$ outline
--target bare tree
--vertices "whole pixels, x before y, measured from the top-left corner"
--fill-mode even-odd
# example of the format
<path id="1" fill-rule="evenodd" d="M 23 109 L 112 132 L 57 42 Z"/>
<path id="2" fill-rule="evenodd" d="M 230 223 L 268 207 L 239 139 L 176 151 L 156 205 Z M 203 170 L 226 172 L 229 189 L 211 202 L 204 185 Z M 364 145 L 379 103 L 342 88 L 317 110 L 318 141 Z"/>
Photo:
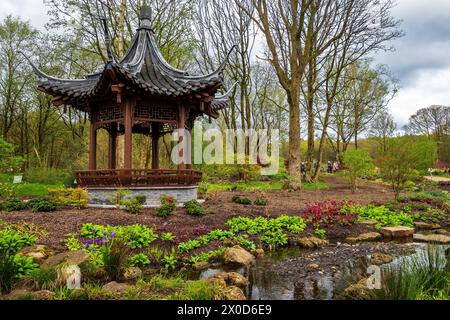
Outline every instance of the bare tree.
<path id="1" fill-rule="evenodd" d="M 369 130 L 369 137 L 375 139 L 379 144 L 382 152 L 384 155 L 387 151 L 387 146 L 388 139 L 394 136 L 397 127 L 392 116 L 388 111 L 384 110 L 377 115 L 374 119 L 371 124 L 371 128 Z"/>

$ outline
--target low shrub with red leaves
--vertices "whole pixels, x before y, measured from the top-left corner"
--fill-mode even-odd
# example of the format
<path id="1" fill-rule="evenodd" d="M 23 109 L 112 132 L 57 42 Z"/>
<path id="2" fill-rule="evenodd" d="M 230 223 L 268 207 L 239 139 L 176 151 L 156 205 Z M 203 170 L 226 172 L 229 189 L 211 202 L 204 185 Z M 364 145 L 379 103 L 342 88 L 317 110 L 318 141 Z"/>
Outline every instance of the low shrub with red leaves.
<path id="1" fill-rule="evenodd" d="M 303 216 L 308 223 L 311 223 L 316 226 L 323 225 L 333 225 L 337 223 L 344 225 L 349 225 L 354 224 L 358 217 L 349 210 L 354 204 L 353 202 L 349 201 L 324 201 L 326 202 L 315 203 L 307 205 L 303 213 Z"/>

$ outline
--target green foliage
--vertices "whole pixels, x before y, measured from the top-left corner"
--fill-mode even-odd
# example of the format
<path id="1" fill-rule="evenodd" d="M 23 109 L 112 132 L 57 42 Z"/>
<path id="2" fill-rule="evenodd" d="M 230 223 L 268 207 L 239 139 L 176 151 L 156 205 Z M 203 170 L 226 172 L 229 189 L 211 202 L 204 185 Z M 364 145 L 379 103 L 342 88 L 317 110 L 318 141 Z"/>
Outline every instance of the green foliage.
<path id="1" fill-rule="evenodd" d="M 171 215 L 175 211 L 176 207 L 176 203 L 175 199 L 169 196 L 162 196 L 161 199 L 161 206 L 157 208 L 156 208 L 155 212 L 156 216 L 165 218 Z"/>
<path id="2" fill-rule="evenodd" d="M 268 199 L 263 195 L 259 195 L 256 199 L 254 203 L 255 205 L 260 206 L 267 206 L 268 204 Z"/>
<path id="3" fill-rule="evenodd" d="M 410 259 L 405 259 L 397 266 L 390 266 L 382 272 L 382 289 L 372 292 L 372 299 L 402 300 L 434 299 L 447 298 L 447 300 L 450 287 L 450 257 L 445 257 L 444 253 L 437 247 L 433 246 L 429 246 L 428 250 L 415 255 Z"/>
<path id="4" fill-rule="evenodd" d="M 13 145 L 8 143 L 2 138 L 0 138 L 0 173 L 13 172 L 20 168 L 20 167 L 23 162 L 23 158 L 21 157 L 14 156 L 14 147 Z"/>
<path id="5" fill-rule="evenodd" d="M 87 191 L 83 189 L 79 188 L 53 188 L 48 190 L 49 199 L 56 201 L 60 205 L 73 207 L 77 209 L 83 209 L 87 208 L 88 204 L 89 195 Z"/>
<path id="6" fill-rule="evenodd" d="M 164 256 L 162 262 L 166 270 L 175 270 L 178 262 L 177 258 L 175 253 L 172 253 L 172 254 Z"/>
<path id="7" fill-rule="evenodd" d="M 31 208 L 33 212 L 53 212 L 57 210 L 57 204 L 55 201 L 48 199 L 41 199 L 33 203 L 33 204 Z"/>
<path id="8" fill-rule="evenodd" d="M 122 203 L 125 208 L 126 211 L 131 214 L 135 214 L 136 215 L 141 213 L 143 209 L 143 204 L 137 199 L 135 198 L 130 200 L 124 201 Z"/>
<path id="9" fill-rule="evenodd" d="M 203 216 L 206 214 L 201 205 L 198 201 L 194 200 L 192 200 L 190 201 L 185 203 L 184 206 L 184 207 L 189 215 L 196 216 Z"/>
<path id="10" fill-rule="evenodd" d="M 350 211 L 359 215 L 359 221 L 369 220 L 373 220 L 379 223 L 375 226 L 378 228 L 389 226 L 400 226 L 413 227 L 414 225 L 413 217 L 403 212 L 399 212 L 399 213 L 391 211 L 390 209 L 384 206 L 380 206 L 378 207 L 370 205 L 365 207 L 363 206 L 355 206 L 350 208 Z"/>
<path id="11" fill-rule="evenodd" d="M 129 250 L 127 244 L 119 239 L 113 241 L 108 245 L 104 245 L 101 249 L 103 266 L 111 280 L 116 280 L 122 267 L 126 265 L 128 254 L 129 256 Z"/>
<path id="12" fill-rule="evenodd" d="M 324 239 L 325 237 L 326 239 L 326 234 L 327 234 L 326 230 L 322 229 L 316 229 L 315 231 L 315 235 L 319 237 Z"/>
<path id="13" fill-rule="evenodd" d="M 0 292 L 5 292 L 9 291 L 16 280 L 30 273 L 34 269 L 38 267 L 31 258 L 24 257 L 16 253 L 20 250 L 26 247 L 34 245 L 36 238 L 30 235 L 20 233 L 14 230 L 7 229 L 5 230 L 0 230 Z"/>
<path id="14" fill-rule="evenodd" d="M 162 233 L 160 236 L 160 237 L 162 241 L 172 242 L 176 240 L 176 236 L 171 233 Z"/>
<path id="15" fill-rule="evenodd" d="M 0 210 L 8 212 L 19 211 L 21 211 L 27 208 L 27 204 L 18 199 L 10 199 L 0 203 Z"/>
<path id="16" fill-rule="evenodd" d="M 274 247 L 279 247 L 286 246 L 288 243 L 288 239 L 287 235 L 284 234 L 282 230 L 276 230 L 272 231 L 268 231 L 263 234 L 260 240 Z"/>
<path id="17" fill-rule="evenodd" d="M 352 190 L 356 192 L 357 186 L 357 180 L 366 176 L 371 175 L 374 169 L 373 161 L 369 153 L 366 149 L 353 149 L 345 152 L 343 158 L 345 165 L 347 168 L 347 174 L 352 186 Z"/>
<path id="18" fill-rule="evenodd" d="M 157 239 L 158 237 L 153 230 L 145 226 L 141 225 L 132 225 L 134 226 L 123 227 L 123 237 L 127 245 L 132 249 L 138 249 L 147 247 Z M 118 233 L 119 237 L 122 233 Z"/>
<path id="19" fill-rule="evenodd" d="M 144 267 L 150 264 L 150 260 L 146 255 L 141 253 L 142 254 L 137 254 L 129 258 L 129 265 L 133 267 Z"/>
<path id="20" fill-rule="evenodd" d="M 50 185 L 59 185 L 72 186 L 75 179 L 74 174 L 68 171 L 49 168 L 30 168 L 25 172 L 24 177 L 24 182 L 35 184 Z"/>
<path id="21" fill-rule="evenodd" d="M 27 234 L 20 233 L 14 230 L 8 229 L 0 230 L 0 254 L 4 254 L 11 255 L 15 254 L 22 249 L 30 246 L 34 245 L 36 241 L 36 237 L 31 235 Z"/>
<path id="22" fill-rule="evenodd" d="M 131 192 L 131 191 L 127 189 L 118 189 L 114 194 L 112 200 L 111 198 L 111 203 L 118 207 L 122 206 L 124 201 L 125 201 L 125 197 L 132 193 Z"/>
<path id="23" fill-rule="evenodd" d="M 82 243 L 80 241 L 75 234 L 71 234 L 67 236 L 67 237 L 64 241 L 64 243 L 66 247 L 69 251 L 77 251 L 82 249 L 83 247 Z"/>
<path id="24" fill-rule="evenodd" d="M 418 137 L 403 137 L 390 139 L 387 149 L 383 157 L 379 158 L 377 162 L 380 168 L 382 178 L 390 183 L 396 195 L 396 199 L 398 199 L 401 191 L 405 188 L 405 184 L 410 180 L 417 178 L 417 170 L 424 170 L 424 166 L 427 168 L 433 164 L 435 160 L 435 153 L 434 155 L 430 153 L 430 144 L 434 143 L 431 141 L 417 141 Z"/>
<path id="25" fill-rule="evenodd" d="M 137 195 L 133 198 L 136 200 L 142 205 L 145 205 L 147 200 L 147 197 L 144 195 L 138 194 L 140 195 Z"/>
<path id="26" fill-rule="evenodd" d="M 34 290 L 54 290 L 56 286 L 57 274 L 57 270 L 53 268 L 44 268 L 40 268 L 32 269 L 26 277 L 25 280 L 26 283 L 30 283 Z"/>
<path id="27" fill-rule="evenodd" d="M 233 202 L 237 204 L 244 205 L 251 205 L 252 203 L 252 201 L 248 198 L 240 196 L 233 196 L 232 201 Z"/>
<path id="28" fill-rule="evenodd" d="M 81 237 L 87 239 L 101 239 L 105 233 L 108 235 L 112 235 L 113 234 L 124 241 L 130 249 L 139 249 L 147 247 L 157 239 L 158 237 L 153 230 L 145 226 L 141 225 L 133 225 L 121 227 L 117 227 L 105 226 L 89 224 L 83 224 L 81 232 Z"/>
<path id="29" fill-rule="evenodd" d="M 8 199 L 12 198 L 16 196 L 17 196 L 17 185 L 9 182 L 0 182 L 0 197 L 2 197 Z"/>

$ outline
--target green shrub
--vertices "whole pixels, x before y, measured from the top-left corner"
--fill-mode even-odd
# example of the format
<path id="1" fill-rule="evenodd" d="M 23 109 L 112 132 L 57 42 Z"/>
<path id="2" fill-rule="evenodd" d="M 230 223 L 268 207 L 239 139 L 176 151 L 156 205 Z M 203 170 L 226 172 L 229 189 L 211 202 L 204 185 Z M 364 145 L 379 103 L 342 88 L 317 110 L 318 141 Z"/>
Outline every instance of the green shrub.
<path id="1" fill-rule="evenodd" d="M 7 199 L 14 198 L 16 195 L 17 197 L 17 185 L 9 182 L 0 182 L 0 197 L 2 197 Z"/>
<path id="2" fill-rule="evenodd" d="M 134 199 L 123 201 L 123 205 L 128 213 L 135 214 L 137 214 L 136 215 L 141 213 L 143 209 L 143 205 L 138 199 L 134 198 Z"/>
<path id="3" fill-rule="evenodd" d="M 0 209 L 3 211 L 10 212 L 17 211 L 21 211 L 27 208 L 27 204 L 18 199 L 12 199 L 4 201 L 0 205 Z"/>
<path id="4" fill-rule="evenodd" d="M 41 213 L 48 212 L 53 212 L 57 210 L 57 204 L 54 200 L 46 199 L 41 199 L 33 203 L 33 204 L 31 208 L 33 212 L 43 212 Z"/>
<path id="5" fill-rule="evenodd" d="M 141 253 L 142 254 L 137 254 L 129 258 L 129 265 L 133 267 L 144 267 L 150 264 L 150 260 L 149 259 L 146 255 Z"/>
<path id="6" fill-rule="evenodd" d="M 176 236 L 171 233 L 162 233 L 160 236 L 161 240 L 169 242 L 175 241 L 176 237 Z"/>
<path id="7" fill-rule="evenodd" d="M 262 196 L 258 196 L 255 201 L 254 204 L 258 206 L 267 206 L 268 204 L 268 199 L 266 197 Z"/>
<path id="8" fill-rule="evenodd" d="M 24 177 L 24 182 L 41 184 L 54 185 L 59 185 L 72 186 L 75 179 L 73 173 L 68 171 L 48 168 L 30 168 L 25 172 Z"/>
<path id="9" fill-rule="evenodd" d="M 201 206 L 199 202 L 195 200 L 191 200 L 191 201 L 185 203 L 184 206 L 184 207 L 189 215 L 196 216 L 202 216 L 206 214 L 204 210 Z"/>
<path id="10" fill-rule="evenodd" d="M 25 280 L 25 282 L 30 284 L 34 290 L 54 290 L 56 287 L 57 273 L 56 269 L 52 268 L 38 268 L 32 270 L 28 275 Z"/>
<path id="11" fill-rule="evenodd" d="M 119 237 L 123 234 L 123 237 L 127 245 L 132 249 L 144 248 L 147 247 L 157 239 L 158 237 L 153 230 L 145 226 L 141 225 L 135 225 L 131 226 L 124 227 L 122 232 L 118 233 Z"/>
<path id="12" fill-rule="evenodd" d="M 79 188 L 52 188 L 48 190 L 49 199 L 56 201 L 59 204 L 65 206 L 69 206 L 73 207 L 77 209 L 84 209 L 88 207 L 88 203 L 89 195 L 87 191 L 83 189 Z"/>
<path id="13" fill-rule="evenodd" d="M 109 278 L 112 280 L 116 280 L 122 267 L 126 265 L 128 254 L 129 256 L 129 250 L 127 244 L 119 239 L 118 239 L 107 245 L 102 247 L 102 260 L 104 268 L 108 274 Z"/>
<path id="14" fill-rule="evenodd" d="M 156 208 L 155 212 L 156 216 L 165 218 L 171 215 L 175 211 L 176 207 L 176 202 L 174 198 L 169 196 L 162 196 L 161 199 L 161 206 L 157 208 Z"/>
<path id="15" fill-rule="evenodd" d="M 246 205 L 251 205 L 252 203 L 252 201 L 248 198 L 240 196 L 235 196 L 232 198 L 232 202 L 237 204 Z"/>
<path id="16" fill-rule="evenodd" d="M 414 225 L 413 217 L 403 212 L 396 213 L 392 211 L 388 208 L 384 206 L 375 207 L 371 205 L 366 207 L 362 206 L 356 206 L 349 209 L 353 214 L 359 214 L 359 221 L 368 220 L 373 220 L 379 223 L 375 226 L 378 228 L 389 226 L 400 226 L 413 227 Z"/>
<path id="17" fill-rule="evenodd" d="M 16 280 L 28 274 L 39 265 L 34 264 L 32 259 L 16 254 L 23 248 L 34 245 L 36 241 L 36 237 L 26 234 L 20 233 L 14 230 L 7 229 L 5 230 L 0 230 L 0 292 L 5 292 L 9 291 Z"/>
<path id="18" fill-rule="evenodd" d="M 114 194 L 111 200 L 111 203 L 118 207 L 122 206 L 126 196 L 132 193 L 131 192 L 131 191 L 127 189 L 118 189 Z"/>
<path id="19" fill-rule="evenodd" d="M 147 200 L 147 197 L 144 195 L 139 195 L 141 194 L 137 195 L 133 198 L 137 201 L 142 205 L 145 205 Z"/>

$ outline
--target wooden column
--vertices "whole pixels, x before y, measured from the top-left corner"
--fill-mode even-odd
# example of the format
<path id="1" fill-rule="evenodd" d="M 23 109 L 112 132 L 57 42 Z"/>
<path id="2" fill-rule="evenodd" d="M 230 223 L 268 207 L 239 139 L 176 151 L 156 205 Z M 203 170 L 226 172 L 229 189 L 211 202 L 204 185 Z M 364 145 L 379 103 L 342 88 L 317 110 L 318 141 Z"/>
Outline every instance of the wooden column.
<path id="1" fill-rule="evenodd" d="M 185 142 L 184 129 L 185 131 L 186 117 L 185 107 L 182 103 L 179 108 L 178 126 L 179 138 L 180 151 L 179 154 L 179 160 L 178 170 L 184 170 L 186 169 L 185 160 L 185 152 L 184 148 Z"/>
<path id="2" fill-rule="evenodd" d="M 89 171 L 93 171 L 97 169 L 97 129 L 95 113 L 92 113 L 91 117 L 90 132 L 89 153 Z"/>
<path id="3" fill-rule="evenodd" d="M 124 169 L 128 170 L 132 170 L 132 161 L 133 159 L 132 154 L 133 150 L 132 143 L 133 142 L 132 138 L 133 132 L 132 134 L 133 128 L 133 112 L 135 101 L 131 99 L 127 99 L 125 103 L 125 128 L 124 151 Z"/>
<path id="4" fill-rule="evenodd" d="M 190 128 L 189 133 L 191 137 L 191 139 L 189 142 L 188 140 L 187 149 L 187 159 L 191 160 L 189 162 L 191 163 L 188 163 L 186 168 L 189 170 L 192 170 L 193 168 L 193 160 L 192 145 L 192 128 L 191 130 Z"/>
<path id="5" fill-rule="evenodd" d="M 157 123 L 152 123 L 152 169 L 156 170 L 159 169 L 159 137 L 160 139 L 159 132 L 159 124 Z"/>
<path id="6" fill-rule="evenodd" d="M 117 167 L 117 162 L 116 158 L 117 152 L 117 125 L 114 123 L 113 127 L 109 135 L 109 169 L 114 171 Z"/>

